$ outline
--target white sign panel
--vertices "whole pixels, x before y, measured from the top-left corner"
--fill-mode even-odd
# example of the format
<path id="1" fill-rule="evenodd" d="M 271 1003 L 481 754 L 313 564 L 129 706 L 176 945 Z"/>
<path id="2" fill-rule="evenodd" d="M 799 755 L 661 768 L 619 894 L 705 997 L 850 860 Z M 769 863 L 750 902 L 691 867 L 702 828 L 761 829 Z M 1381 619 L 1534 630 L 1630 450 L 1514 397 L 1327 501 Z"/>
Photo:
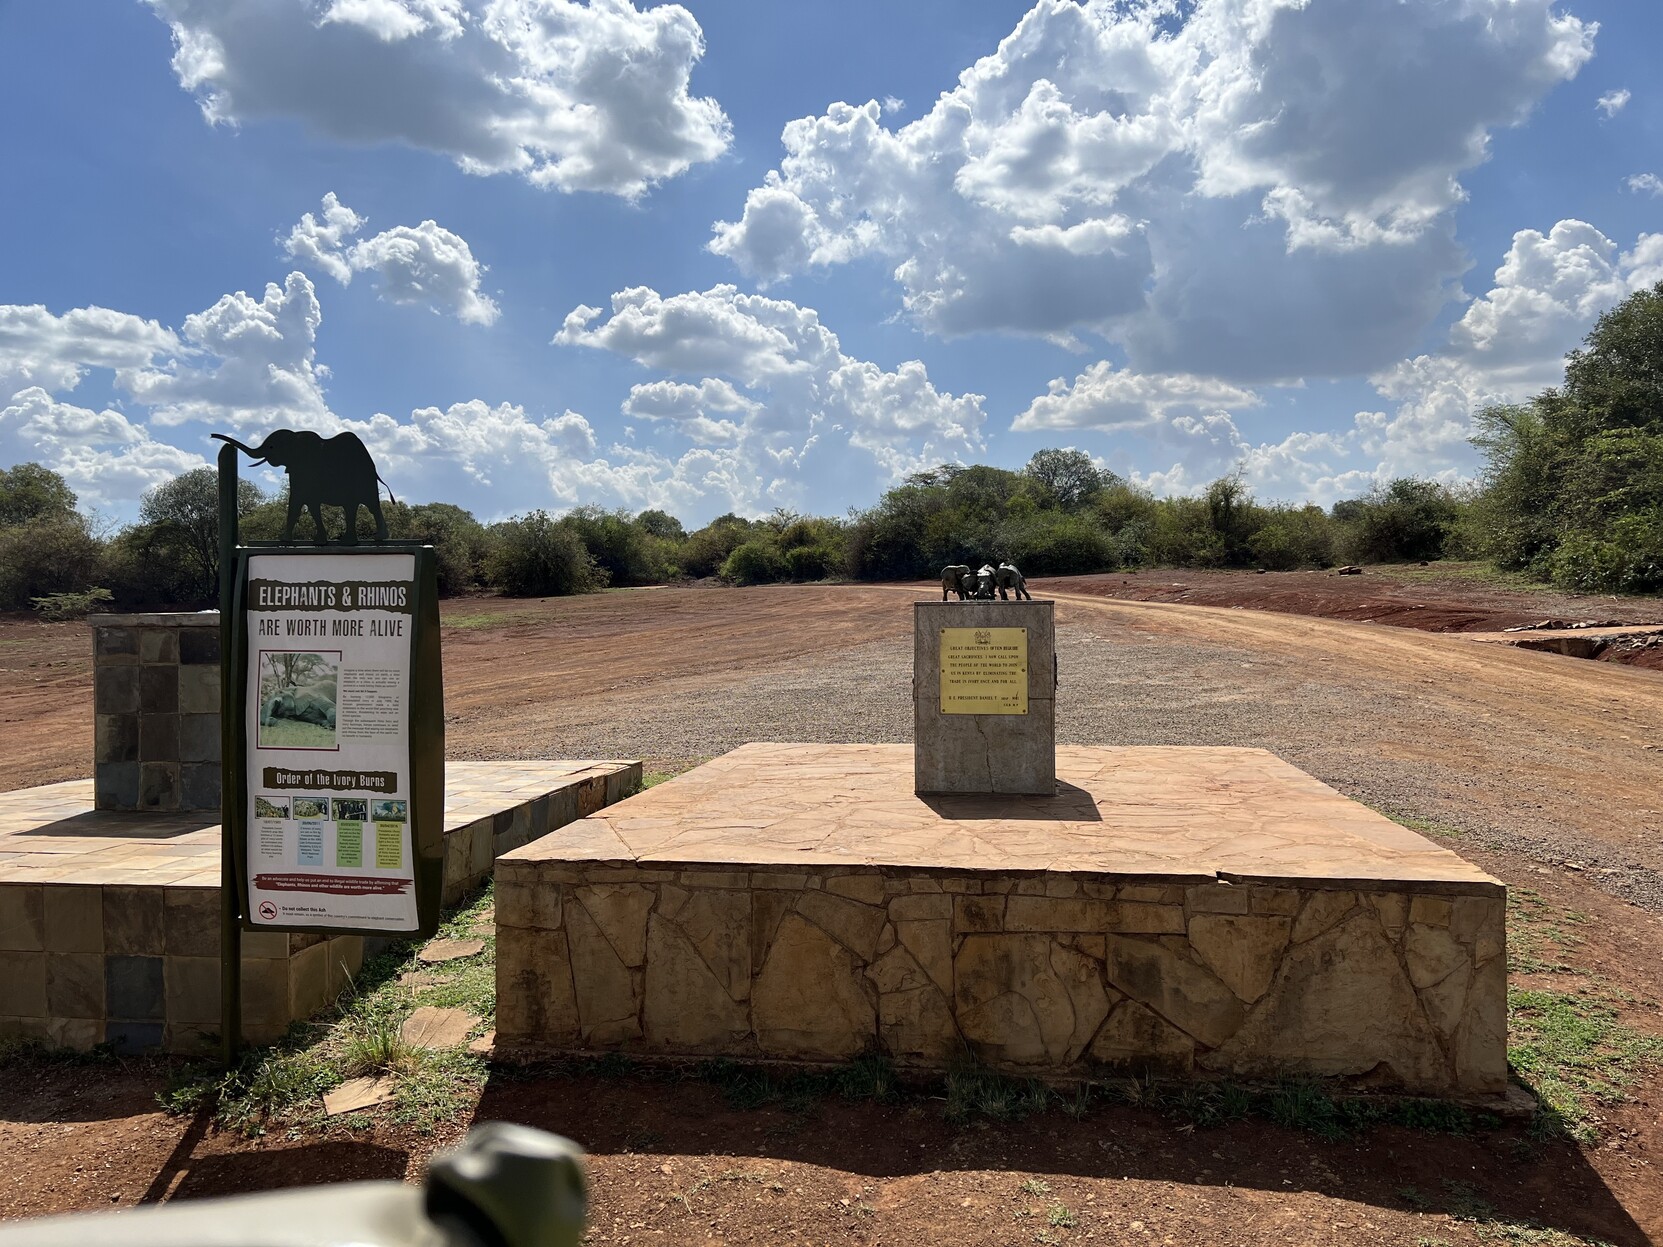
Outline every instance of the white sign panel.
<path id="1" fill-rule="evenodd" d="M 248 809 L 247 873 L 250 921 L 256 925 L 287 927 L 324 926 L 395 932 L 419 928 L 411 822 L 410 700 L 415 588 L 415 555 L 392 553 L 353 555 L 251 555 L 245 597 L 248 645 L 246 741 Z"/>

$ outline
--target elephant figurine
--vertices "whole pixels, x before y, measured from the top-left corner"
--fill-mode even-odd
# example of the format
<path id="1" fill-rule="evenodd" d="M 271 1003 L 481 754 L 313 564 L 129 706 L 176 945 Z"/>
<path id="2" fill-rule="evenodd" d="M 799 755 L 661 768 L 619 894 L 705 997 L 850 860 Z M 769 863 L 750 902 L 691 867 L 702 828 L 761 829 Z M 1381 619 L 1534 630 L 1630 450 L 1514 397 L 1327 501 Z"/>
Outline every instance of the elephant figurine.
<path id="1" fill-rule="evenodd" d="M 990 600 L 995 598 L 996 576 L 996 569 L 990 564 L 984 564 L 976 574 L 975 590 L 972 596 L 977 599 Z"/>
<path id="2" fill-rule="evenodd" d="M 1007 561 L 1002 561 L 995 570 L 995 579 L 1000 600 L 1007 600 L 1007 590 L 1011 593 L 1016 600 L 1032 600 L 1031 593 L 1027 590 L 1025 578 L 1015 565 Z"/>
<path id="3" fill-rule="evenodd" d="M 386 541 L 388 533 L 379 498 L 378 484 L 384 484 L 366 447 L 356 434 L 347 431 L 326 439 L 313 431 L 275 430 L 256 448 L 223 434 L 211 435 L 247 453 L 255 464 L 266 462 L 286 469 L 289 478 L 288 513 L 281 540 L 292 543 L 296 524 L 303 508 L 309 511 L 315 524 L 317 543 L 326 540 L 321 505 L 341 506 L 345 513 L 345 544 L 357 544 L 356 523 L 358 507 L 366 507 L 376 521 L 377 541 Z M 389 500 L 396 502 L 388 488 Z"/>
<path id="4" fill-rule="evenodd" d="M 262 726 L 269 726 L 279 718 L 312 723 L 332 729 L 336 726 L 336 707 L 334 701 L 320 692 L 305 689 L 297 690 L 290 689 L 277 692 L 262 705 L 260 721 Z"/>
<path id="5" fill-rule="evenodd" d="M 950 592 L 955 593 L 960 601 L 968 597 L 967 584 L 971 576 L 971 569 L 965 565 L 949 565 L 943 569 L 941 575 L 942 601 L 946 603 Z"/>

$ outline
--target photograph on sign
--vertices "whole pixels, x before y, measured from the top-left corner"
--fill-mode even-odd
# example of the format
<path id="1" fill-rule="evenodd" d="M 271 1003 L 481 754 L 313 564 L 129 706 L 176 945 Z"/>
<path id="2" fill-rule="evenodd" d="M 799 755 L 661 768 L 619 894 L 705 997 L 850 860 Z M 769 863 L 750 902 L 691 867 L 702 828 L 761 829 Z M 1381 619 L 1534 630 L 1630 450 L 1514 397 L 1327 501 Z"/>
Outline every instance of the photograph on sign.
<path id="1" fill-rule="evenodd" d="M 246 675 L 246 787 L 249 815 L 246 861 L 249 910 L 254 925 L 407 931 L 419 927 L 409 809 L 412 790 L 410 717 L 416 562 L 412 553 L 346 555 L 304 552 L 250 555 L 245 601 L 249 657 Z"/>
<path id="2" fill-rule="evenodd" d="M 1028 643 L 1026 627 L 991 627 L 987 628 L 944 628 L 940 630 L 939 666 L 940 676 L 940 713 L 946 714 L 1023 715 L 1028 713 Z"/>
<path id="3" fill-rule="evenodd" d="M 261 649 L 258 661 L 260 673 L 259 698 L 261 709 L 257 744 L 267 749 L 338 749 L 336 726 L 340 651 L 323 652 Z"/>

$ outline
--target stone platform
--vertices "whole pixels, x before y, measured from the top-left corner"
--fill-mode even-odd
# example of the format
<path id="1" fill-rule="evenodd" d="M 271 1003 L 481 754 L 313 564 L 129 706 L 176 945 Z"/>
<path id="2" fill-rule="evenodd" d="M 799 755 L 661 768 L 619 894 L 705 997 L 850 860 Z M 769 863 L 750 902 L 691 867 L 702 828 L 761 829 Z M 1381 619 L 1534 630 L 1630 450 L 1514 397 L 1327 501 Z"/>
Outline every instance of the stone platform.
<path id="1" fill-rule="evenodd" d="M 1215 748 L 1059 748 L 1057 796 L 917 797 L 911 746 L 750 745 L 504 856 L 497 866 L 498 1052 L 576 1050 L 835 1061 L 878 1048 L 902 1066 L 941 1069 L 972 1059 L 1009 1072 L 1071 1076 L 1130 1070 L 1203 1077 L 1325 1076 L 1428 1094 L 1491 1095 L 1506 1089 L 1504 886 L 1459 857 L 1348 799 L 1263 750 Z"/>
<path id="2" fill-rule="evenodd" d="M 206 1036 L 219 1030 L 220 914 L 220 828 L 216 814 L 180 812 L 123 812 L 95 809 L 92 779 L 0 793 L 0 1038 L 19 1037 L 82 1050 L 106 1041 L 124 1047 L 195 1051 Z M 617 801 L 641 786 L 639 761 L 528 761 L 520 762 L 447 762 L 445 901 L 452 904 L 490 875 L 495 857 Z M 364 958 L 362 938 L 245 931 L 243 1022 L 247 1039 L 266 1043 L 334 998 Z"/>

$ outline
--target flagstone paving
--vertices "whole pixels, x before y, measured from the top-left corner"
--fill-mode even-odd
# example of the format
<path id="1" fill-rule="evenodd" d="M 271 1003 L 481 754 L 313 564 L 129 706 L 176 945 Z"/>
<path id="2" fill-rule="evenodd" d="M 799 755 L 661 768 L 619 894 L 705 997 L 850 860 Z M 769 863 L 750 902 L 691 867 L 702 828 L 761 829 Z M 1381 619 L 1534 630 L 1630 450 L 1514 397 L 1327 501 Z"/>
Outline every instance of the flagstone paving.
<path id="1" fill-rule="evenodd" d="M 905 745 L 749 744 L 514 853 L 514 861 L 721 864 L 752 867 L 898 866 L 952 870 L 1079 872 L 1180 883 L 1223 879 L 1271 883 L 1391 884 L 1419 891 L 1500 892 L 1501 884 L 1462 858 L 1344 796 L 1265 750 L 1243 748 L 1059 747 L 1057 796 L 918 797 L 913 791 L 913 748 Z"/>

